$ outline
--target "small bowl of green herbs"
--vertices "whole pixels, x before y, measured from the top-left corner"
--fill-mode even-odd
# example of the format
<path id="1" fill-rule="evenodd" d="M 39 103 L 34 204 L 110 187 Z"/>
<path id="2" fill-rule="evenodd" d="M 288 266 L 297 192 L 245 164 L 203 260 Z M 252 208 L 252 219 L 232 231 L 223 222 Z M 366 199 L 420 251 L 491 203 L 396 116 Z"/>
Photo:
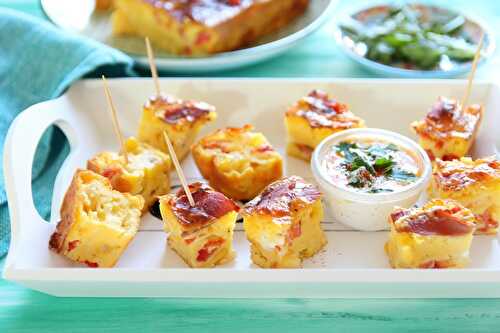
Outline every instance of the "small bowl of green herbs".
<path id="1" fill-rule="evenodd" d="M 494 39 L 489 31 L 483 26 L 469 18 L 452 10 L 439 7 L 420 4 L 407 4 L 403 6 L 380 5 L 360 10 L 349 16 L 340 20 L 335 32 L 336 40 L 351 58 L 373 71 L 386 76 L 435 78 L 440 77 L 453 77 L 469 72 L 481 36 L 484 32 L 484 40 L 481 52 L 480 64 L 493 55 L 494 47 Z"/>

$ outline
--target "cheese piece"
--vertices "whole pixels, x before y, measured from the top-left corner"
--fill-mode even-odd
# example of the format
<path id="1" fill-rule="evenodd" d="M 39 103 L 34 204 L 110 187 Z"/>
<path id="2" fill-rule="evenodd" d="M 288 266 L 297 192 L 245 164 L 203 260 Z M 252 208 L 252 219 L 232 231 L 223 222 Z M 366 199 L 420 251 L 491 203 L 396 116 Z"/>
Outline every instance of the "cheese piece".
<path id="1" fill-rule="evenodd" d="M 120 192 L 113 190 L 108 179 L 88 170 L 77 170 L 70 186 L 65 195 L 60 214 L 61 218 L 56 230 L 50 238 L 49 247 L 54 251 L 72 260 L 86 264 L 90 267 L 113 267 L 136 234 L 139 228 L 141 211 L 145 202 L 142 197 Z"/>
<path id="2" fill-rule="evenodd" d="M 257 197 L 246 205 L 242 213 L 244 221 L 244 228 L 247 238 L 251 244 L 251 258 L 253 263 L 263 268 L 296 268 L 301 266 L 303 259 L 313 256 L 328 243 L 326 237 L 321 227 L 321 221 L 323 217 L 323 210 L 321 200 L 321 194 L 315 186 L 307 183 L 301 178 L 297 176 L 292 176 L 272 183 Z"/>
<path id="3" fill-rule="evenodd" d="M 183 188 L 175 194 L 166 195 L 160 198 L 160 208 L 165 230 L 168 234 L 168 245 L 173 250 L 192 268 L 210 268 L 231 261 L 235 255 L 232 246 L 233 232 L 239 208 L 233 201 L 202 183 L 196 183 L 189 185 L 196 206 L 191 207 Z"/>
<path id="4" fill-rule="evenodd" d="M 253 198 L 269 184 L 282 177 L 282 159 L 279 153 L 275 151 L 263 134 L 258 132 L 253 132 L 252 125 L 246 125 L 241 128 L 227 128 L 218 130 L 204 137 L 192 147 L 192 154 L 201 174 L 207 179 L 212 187 L 235 200 L 248 200 Z"/>
<path id="5" fill-rule="evenodd" d="M 315 147 L 326 137 L 343 130 L 364 127 L 364 121 L 352 113 L 345 104 L 340 103 L 330 97 L 324 92 L 317 90 L 313 90 L 306 96 L 289 108 L 285 115 L 285 124 L 287 131 L 287 152 L 289 155 L 309 161 Z"/>
<path id="6" fill-rule="evenodd" d="M 478 105 L 471 105 L 463 109 L 461 105 L 455 100 L 440 97 L 423 120 L 413 122 L 411 126 L 418 136 L 420 145 L 428 154 L 432 162 L 436 159 L 447 160 L 458 159 L 465 156 L 472 145 L 478 130 L 484 111 L 482 106 Z"/>
<path id="7" fill-rule="evenodd" d="M 168 149 L 164 140 L 163 132 L 166 131 L 172 143 L 175 152 L 180 162 L 189 152 L 189 150 L 200 130 L 207 124 L 214 121 L 216 117 L 215 107 L 203 102 L 191 101 L 187 101 L 164 95 L 151 97 L 144 106 L 138 129 L 138 139 L 168 154 Z"/>
<path id="8" fill-rule="evenodd" d="M 463 268 L 469 263 L 469 252 L 475 226 L 474 216 L 470 210 L 451 200 L 433 199 L 420 208 L 414 208 L 408 209 L 396 208 L 389 218 L 389 222 L 391 229 L 388 241 L 385 246 L 385 250 L 389 258 L 390 263 L 393 268 Z"/>
<path id="9" fill-rule="evenodd" d="M 152 204 L 156 202 L 158 197 L 167 193 L 170 191 L 170 175 L 171 161 L 168 155 L 146 144 L 139 142 L 135 137 L 129 137 L 125 143 L 125 148 L 128 158 L 128 164 L 123 153 L 105 152 L 99 153 L 87 162 L 87 168 L 107 178 L 111 181 L 113 188 L 121 192 L 128 192 L 135 195 L 140 195 L 145 199 L 145 203 L 143 211 L 146 212 Z"/>
<path id="10" fill-rule="evenodd" d="M 460 203 L 469 209 L 475 214 L 477 223 L 476 234 L 497 234 L 500 218 L 500 161 L 493 156 L 490 157 L 474 160 L 470 158 L 461 158 L 460 160 L 446 161 L 437 160 L 434 166 L 433 174 L 431 180 L 431 185 L 430 196 L 437 198 L 443 198 L 452 199 Z"/>

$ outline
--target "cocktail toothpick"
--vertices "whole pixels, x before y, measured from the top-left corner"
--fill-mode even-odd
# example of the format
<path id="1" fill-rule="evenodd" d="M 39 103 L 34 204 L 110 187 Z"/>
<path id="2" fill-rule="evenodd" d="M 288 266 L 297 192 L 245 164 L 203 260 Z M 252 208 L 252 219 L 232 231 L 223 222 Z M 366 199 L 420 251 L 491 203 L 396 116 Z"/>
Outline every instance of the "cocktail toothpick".
<path id="1" fill-rule="evenodd" d="M 484 31 L 481 35 L 475 55 L 473 61 L 470 73 L 469 74 L 467 86 L 465 93 L 461 102 L 462 108 L 466 108 L 465 107 L 468 102 L 472 86 L 472 84 L 475 74 L 478 62 L 479 61 L 484 39 Z"/>
<path id="2" fill-rule="evenodd" d="M 113 126 L 116 135 L 119 141 L 121 148 L 122 151 L 124 155 L 126 163 L 128 163 L 128 156 L 125 147 L 125 141 L 122 133 L 120 127 L 116 112 L 116 111 L 106 79 L 104 75 L 102 75 L 104 90 L 109 108 L 111 113 Z"/>
<path id="3" fill-rule="evenodd" d="M 157 96 L 158 95 L 162 94 L 161 93 L 157 70 L 154 58 L 154 54 L 148 37 L 145 38 L 145 39 L 147 51 L 148 59 L 150 67 L 151 73 L 155 87 Z"/>
<path id="4" fill-rule="evenodd" d="M 191 206 L 195 206 L 195 203 L 186 180 L 184 174 L 177 157 L 169 137 L 166 131 L 163 132 L 165 142 L 168 148 L 169 153 L 174 165 L 189 202 Z M 155 86 L 157 97 L 161 94 L 160 86 L 153 52 L 149 39 L 146 37 L 145 39 L 148 57 L 152 78 Z"/>
<path id="5" fill-rule="evenodd" d="M 195 203 L 191 193 L 183 172 L 179 162 L 172 145 L 167 133 L 164 130 L 163 135 L 164 133 L 164 139 L 167 146 L 174 165 L 176 169 L 178 175 L 185 192 L 191 206 L 195 206 Z"/>

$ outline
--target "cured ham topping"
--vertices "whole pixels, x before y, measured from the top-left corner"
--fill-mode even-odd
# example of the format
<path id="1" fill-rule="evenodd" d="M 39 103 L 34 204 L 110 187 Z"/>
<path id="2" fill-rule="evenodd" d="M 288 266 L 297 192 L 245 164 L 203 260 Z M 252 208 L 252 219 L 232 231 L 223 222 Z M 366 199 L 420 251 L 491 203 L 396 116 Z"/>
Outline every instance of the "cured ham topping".
<path id="1" fill-rule="evenodd" d="M 282 179 L 271 184 L 257 197 L 248 203 L 245 208 L 245 214 L 251 214 L 255 212 L 272 215 L 274 217 L 279 217 L 290 216 L 292 210 L 296 204 L 307 203 L 305 204 L 311 203 L 317 200 L 321 197 L 321 193 L 314 185 L 307 183 L 301 178 L 297 176 L 292 176 L 287 178 Z"/>
<path id="2" fill-rule="evenodd" d="M 195 202 L 195 206 L 191 206 L 187 197 L 183 189 L 180 189 L 177 193 L 175 198 L 171 199 L 170 203 L 173 212 L 179 220 L 181 224 L 188 226 L 203 226 L 225 215 L 231 211 L 238 211 L 239 207 L 233 201 L 222 194 L 213 190 L 205 184 L 197 182 L 189 185 L 193 198 Z"/>
<path id="3" fill-rule="evenodd" d="M 428 212 L 424 212 L 420 214 L 409 216 L 397 225 L 397 230 L 401 232 L 409 232 L 421 235 L 434 235 L 457 236 L 469 234 L 473 230 L 474 226 L 473 224 L 463 220 L 460 216 L 453 215 L 457 213 L 456 209 L 449 210 L 441 208 L 437 208 Z"/>
<path id="4" fill-rule="evenodd" d="M 500 178 L 500 162 L 494 157 L 490 157 L 488 158 L 467 162 L 457 160 L 448 162 L 437 160 L 436 163 L 436 169 L 434 176 L 440 187 L 444 190 L 451 191 L 455 191 L 463 189 L 473 184 Z"/>
<path id="5" fill-rule="evenodd" d="M 438 101 L 433 105 L 431 109 L 427 114 L 423 121 L 416 123 L 413 127 L 419 135 L 435 140 L 438 148 L 444 145 L 444 140 L 453 137 L 458 137 L 466 139 L 470 138 L 474 132 L 477 124 L 481 116 L 481 107 L 478 105 L 471 105 L 464 109 L 457 101 L 443 97 L 439 97 Z"/>
<path id="6" fill-rule="evenodd" d="M 297 104 L 293 106 L 287 111 L 287 115 L 290 116 L 294 115 L 305 118 L 311 127 L 326 127 L 340 129 L 345 129 L 357 126 L 361 123 L 361 119 L 354 116 L 348 109 L 347 105 L 341 103 L 329 97 L 326 93 L 319 90 L 314 90 L 305 97 L 300 100 Z"/>
<path id="7" fill-rule="evenodd" d="M 207 103 L 194 101 L 186 101 L 174 98 L 170 96 L 163 95 L 157 96 L 155 95 L 150 98 L 146 104 L 145 108 L 150 108 L 156 110 L 156 115 L 167 123 L 174 124 L 178 124 L 180 120 L 192 123 L 201 118 L 207 117 L 210 112 L 214 112 L 215 108 Z"/>
<path id="8" fill-rule="evenodd" d="M 400 209 L 398 210 L 397 210 L 392 213 L 391 212 L 390 218 L 392 222 L 396 222 L 398 220 L 402 217 L 407 215 L 410 213 L 409 210 L 404 209 Z"/>

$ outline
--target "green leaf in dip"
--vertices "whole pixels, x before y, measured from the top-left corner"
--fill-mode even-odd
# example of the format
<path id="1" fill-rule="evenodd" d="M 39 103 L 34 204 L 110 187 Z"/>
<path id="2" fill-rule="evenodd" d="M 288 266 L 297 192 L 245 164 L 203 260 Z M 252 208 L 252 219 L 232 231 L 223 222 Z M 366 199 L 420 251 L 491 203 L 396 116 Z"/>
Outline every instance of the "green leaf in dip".
<path id="1" fill-rule="evenodd" d="M 392 159 L 385 157 L 380 157 L 376 159 L 374 165 L 373 164 L 374 169 L 378 171 L 383 171 L 381 172 L 386 173 L 390 171 L 391 170 L 394 163 L 394 161 L 392 161 Z"/>
<path id="2" fill-rule="evenodd" d="M 389 174 L 388 173 L 388 178 L 390 178 L 394 180 L 405 182 L 411 182 L 415 180 L 416 179 L 416 175 L 414 174 L 398 168 L 393 168 Z"/>
<path id="3" fill-rule="evenodd" d="M 417 178 L 416 174 L 409 171 L 404 166 L 399 164 L 400 158 L 398 155 L 406 153 L 393 143 L 389 144 L 377 142 L 371 143 L 357 142 L 359 143 L 341 142 L 335 146 L 334 152 L 341 157 L 340 168 L 336 169 L 345 174 L 348 186 L 363 189 L 369 193 L 391 192 L 394 190 L 386 185 L 384 179 L 394 181 L 403 185 L 412 182 Z"/>

